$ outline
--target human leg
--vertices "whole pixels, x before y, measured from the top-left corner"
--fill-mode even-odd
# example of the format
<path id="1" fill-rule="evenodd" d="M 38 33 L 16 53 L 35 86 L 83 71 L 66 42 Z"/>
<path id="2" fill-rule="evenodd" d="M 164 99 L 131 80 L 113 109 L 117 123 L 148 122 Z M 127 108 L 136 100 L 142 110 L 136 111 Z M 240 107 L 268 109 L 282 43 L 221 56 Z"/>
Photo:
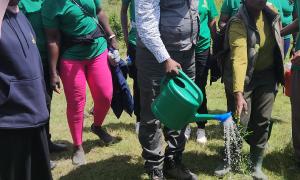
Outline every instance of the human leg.
<path id="1" fill-rule="evenodd" d="M 63 85 L 67 103 L 67 115 L 68 123 L 72 137 L 74 146 L 74 150 L 72 160 L 74 165 L 81 165 L 86 163 L 85 161 L 83 148 L 82 145 L 82 140 L 83 122 L 84 108 L 86 100 L 86 84 L 85 65 L 85 61 L 80 61 L 66 60 L 62 59 L 60 65 L 60 74 Z"/>

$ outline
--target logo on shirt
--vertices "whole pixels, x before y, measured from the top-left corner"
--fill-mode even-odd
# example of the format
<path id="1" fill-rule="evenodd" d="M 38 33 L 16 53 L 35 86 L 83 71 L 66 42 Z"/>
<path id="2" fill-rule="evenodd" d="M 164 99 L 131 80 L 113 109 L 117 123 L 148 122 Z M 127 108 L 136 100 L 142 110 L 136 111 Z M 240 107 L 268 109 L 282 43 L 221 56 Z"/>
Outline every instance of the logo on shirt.
<path id="1" fill-rule="evenodd" d="M 36 41 L 32 33 L 30 33 L 32 39 L 32 43 L 35 44 L 36 44 Z"/>

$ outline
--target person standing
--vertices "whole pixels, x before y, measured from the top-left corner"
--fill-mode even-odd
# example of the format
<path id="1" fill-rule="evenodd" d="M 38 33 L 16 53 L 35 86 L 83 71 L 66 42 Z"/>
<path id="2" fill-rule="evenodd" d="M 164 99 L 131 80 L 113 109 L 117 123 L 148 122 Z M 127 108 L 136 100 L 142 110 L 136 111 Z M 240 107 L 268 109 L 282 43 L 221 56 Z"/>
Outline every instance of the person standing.
<path id="1" fill-rule="evenodd" d="M 129 75 L 133 80 L 133 87 L 134 109 L 134 113 L 136 117 L 136 124 L 135 126 L 137 135 L 139 131 L 140 121 L 140 95 L 138 82 L 137 78 L 136 59 L 136 38 L 137 34 L 135 18 L 135 4 L 134 0 L 122 0 L 121 15 L 121 20 L 122 28 L 124 36 L 124 40 L 126 44 L 128 57 L 130 58 L 131 64 L 128 65 L 129 71 Z M 127 15 L 128 9 L 129 7 L 130 15 L 130 30 L 128 34 L 128 17 Z"/>
<path id="2" fill-rule="evenodd" d="M 43 78 L 43 70 L 39 52 L 36 43 L 36 37 L 33 29 L 26 17 L 18 8 L 18 0 L 1 1 L 0 12 L 0 28 L 1 26 L 0 40 L 0 118 L 0 179 L 5 180 L 51 180 L 52 178 L 50 167 L 49 151 L 46 130 L 46 125 L 49 120 L 49 113 L 47 107 L 48 96 L 46 92 L 45 84 Z"/>
<path id="3" fill-rule="evenodd" d="M 271 115 L 275 98 L 277 92 L 278 84 L 284 84 L 284 79 L 283 62 L 284 58 L 283 41 L 279 32 L 281 27 L 280 17 L 277 11 L 266 5 L 266 0 L 244 0 L 239 12 L 230 20 L 226 32 L 225 42 L 230 51 L 224 63 L 224 68 L 223 77 L 228 105 L 229 110 L 238 116 L 241 124 L 247 132 L 245 139 L 250 146 L 250 150 L 251 174 L 254 179 L 267 179 L 267 177 L 262 171 L 262 163 L 265 150 L 271 131 Z M 217 176 L 223 176 L 231 170 L 226 161 L 214 171 Z"/>
<path id="4" fill-rule="evenodd" d="M 224 28 L 231 17 L 235 15 L 238 11 L 241 5 L 242 0 L 224 0 L 221 9 L 221 13 L 220 18 L 218 23 L 219 27 L 221 30 L 224 29 Z M 279 0 L 267 0 L 267 5 L 276 8 L 278 12 L 279 13 L 281 18 L 283 18 L 282 7 Z"/>
<path id="5" fill-rule="evenodd" d="M 75 165 L 82 165 L 86 163 L 82 142 L 84 111 L 86 96 L 86 82 L 88 83 L 94 103 L 94 122 L 91 127 L 91 131 L 99 137 L 104 143 L 109 144 L 114 143 L 116 139 L 108 133 L 101 127 L 104 120 L 110 107 L 113 90 L 111 73 L 108 58 L 107 42 L 103 35 L 107 35 L 110 44 L 110 48 L 117 49 L 117 44 L 116 37 L 110 27 L 107 17 L 102 9 L 100 0 L 45 0 L 42 7 L 42 18 L 48 41 L 48 49 L 50 64 L 51 86 L 55 92 L 60 92 L 60 77 L 63 83 L 67 104 L 67 118 L 73 141 L 74 149 L 71 162 Z"/>
<path id="6" fill-rule="evenodd" d="M 283 28 L 292 23 L 294 15 L 294 2 L 292 2 L 288 0 L 280 0 L 280 1 L 282 8 L 283 15 L 282 20 L 282 24 Z M 291 41 L 291 35 L 286 35 L 288 36 L 284 36 L 284 52 L 285 56 L 286 56 L 290 47 Z M 293 41 L 295 41 L 294 39 Z"/>
<path id="7" fill-rule="evenodd" d="M 136 0 L 136 21 L 138 36 L 136 58 L 136 64 L 138 72 L 138 80 L 140 89 L 141 115 L 141 121 L 139 135 L 139 140 L 143 150 L 142 155 L 145 160 L 145 171 L 149 174 L 150 179 L 161 180 L 165 178 L 186 179 L 197 179 L 196 175 L 182 165 L 182 154 L 184 150 L 186 141 L 184 136 L 185 128 L 180 131 L 176 131 L 165 127 L 161 131 L 161 125 L 158 119 L 155 118 L 151 110 L 151 104 L 155 98 L 159 95 L 161 79 L 166 75 L 177 75 L 180 68 L 191 78 L 195 79 L 195 47 L 197 40 L 199 27 L 198 20 L 198 0 Z M 162 133 L 164 134 L 165 140 L 168 144 L 163 155 Z"/>
<path id="8" fill-rule="evenodd" d="M 19 4 L 19 9 L 23 12 L 30 22 L 35 32 L 37 37 L 36 42 L 37 40 L 37 45 L 39 50 L 43 66 L 44 72 L 44 78 L 47 92 L 50 98 L 52 99 L 53 91 L 51 87 L 50 86 L 50 79 L 49 66 L 48 55 L 47 50 L 46 39 L 42 22 L 41 9 L 42 4 L 44 0 L 21 0 Z M 67 149 L 66 145 L 57 143 L 53 143 L 51 140 L 50 128 L 48 123 L 46 126 L 46 133 L 47 133 L 49 149 L 50 153 L 55 152 L 59 152 L 67 150 Z M 50 113 L 51 107 L 51 102 L 50 100 L 48 105 L 47 106 Z"/>
<path id="9" fill-rule="evenodd" d="M 203 102 L 201 106 L 198 111 L 198 113 L 203 114 L 208 114 L 207 104 L 206 87 L 208 77 L 209 63 L 208 63 L 210 56 L 211 41 L 216 35 L 216 18 L 218 14 L 215 4 L 213 0 L 199 0 L 199 4 L 198 11 L 200 18 L 200 22 L 199 39 L 196 46 L 195 53 L 196 73 L 195 82 L 201 90 L 203 94 Z M 208 141 L 205 132 L 205 124 L 208 122 L 204 122 L 197 122 L 197 130 L 196 135 L 197 133 L 196 141 L 200 144 L 204 144 Z M 186 139 L 189 139 L 191 132 L 190 126 L 187 126 L 185 133 Z"/>
<path id="10" fill-rule="evenodd" d="M 300 103 L 300 95 L 299 97 L 300 86 L 300 40 L 298 35 L 295 46 L 295 52 L 291 60 L 292 63 L 291 94 L 292 126 L 292 139 L 293 143 L 295 164 L 297 168 L 300 168 L 300 132 L 299 134 L 300 128 L 300 115 L 299 111 Z M 284 28 L 281 33 L 284 36 L 289 35 L 287 34 L 299 33 L 300 25 L 299 18 L 297 18 L 289 25 Z M 300 6 L 299 1 L 290 1 L 295 3 L 295 11 L 299 16 L 300 12 Z"/>

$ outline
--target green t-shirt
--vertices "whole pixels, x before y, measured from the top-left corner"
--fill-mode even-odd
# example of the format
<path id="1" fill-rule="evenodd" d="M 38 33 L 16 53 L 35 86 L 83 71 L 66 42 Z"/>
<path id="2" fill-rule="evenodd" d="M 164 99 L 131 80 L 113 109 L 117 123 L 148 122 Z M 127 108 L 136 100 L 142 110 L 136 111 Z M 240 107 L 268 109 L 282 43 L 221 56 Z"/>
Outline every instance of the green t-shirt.
<path id="1" fill-rule="evenodd" d="M 48 64 L 47 59 L 47 48 L 45 35 L 42 20 L 41 11 L 41 7 L 44 0 L 21 0 L 19 3 L 19 7 L 21 10 L 26 16 L 30 22 L 35 32 L 37 39 L 36 38 L 38 48 L 44 65 L 46 65 Z"/>
<path id="2" fill-rule="evenodd" d="M 230 17 L 234 16 L 238 11 L 239 8 L 241 4 L 241 0 L 224 0 L 221 8 L 221 13 Z"/>
<path id="3" fill-rule="evenodd" d="M 283 19 L 283 15 L 282 6 L 280 2 L 280 0 L 267 0 L 267 4 L 269 5 L 273 5 L 271 6 L 275 7 L 279 14 L 281 18 L 282 21 Z"/>
<path id="4" fill-rule="evenodd" d="M 200 18 L 200 22 L 201 22 L 200 26 L 199 35 L 199 41 L 197 42 L 196 49 L 196 53 L 200 53 L 204 51 L 210 47 L 211 43 L 211 37 L 209 25 L 208 23 L 214 19 L 218 14 L 215 4 L 213 0 L 199 0 L 199 4 L 198 11 Z"/>
<path id="5" fill-rule="evenodd" d="M 130 11 L 130 20 L 131 27 L 128 37 L 129 44 L 130 43 L 134 45 L 136 45 L 136 39 L 137 33 L 135 21 L 135 1 L 133 0 L 122 0 L 122 3 L 128 6 L 131 6 L 129 7 Z"/>
<path id="6" fill-rule="evenodd" d="M 70 0 L 45 0 L 42 7 L 42 16 L 44 27 L 50 29 L 59 29 L 62 35 L 64 34 L 75 37 L 86 35 L 94 31 L 97 27 L 97 25 L 93 18 L 87 15 L 76 5 Z M 93 58 L 99 55 L 104 52 L 107 48 L 107 43 L 105 38 L 101 37 L 94 40 L 94 42 L 90 45 L 83 45 L 81 44 L 75 45 L 65 50 L 62 56 L 67 59 L 78 60 L 84 60 Z M 90 14 L 96 17 L 96 8 L 101 4 L 100 0 L 76 0 L 76 2 L 82 6 Z"/>
<path id="7" fill-rule="evenodd" d="M 294 3 L 292 3 L 288 0 L 280 0 L 281 5 L 282 7 L 283 17 L 282 21 L 283 27 L 284 27 L 290 24 L 291 22 L 292 24 L 293 18 L 293 13 L 294 7 Z"/>
<path id="8" fill-rule="evenodd" d="M 268 4 L 273 6 L 278 12 L 280 16 L 282 22 L 283 24 L 284 18 L 284 17 L 282 5 L 280 1 L 282 0 L 268 0 L 267 2 Z M 290 38 L 291 36 L 289 35 L 284 37 L 286 40 L 286 38 Z M 285 0 L 287 1 L 289 0 Z"/>

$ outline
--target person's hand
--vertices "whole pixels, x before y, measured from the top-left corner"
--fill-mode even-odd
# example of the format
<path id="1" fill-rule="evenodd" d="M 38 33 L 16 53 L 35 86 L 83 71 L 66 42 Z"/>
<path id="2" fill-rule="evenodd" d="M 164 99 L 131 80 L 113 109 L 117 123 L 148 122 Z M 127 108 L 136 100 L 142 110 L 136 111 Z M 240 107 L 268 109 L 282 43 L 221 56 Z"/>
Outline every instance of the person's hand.
<path id="1" fill-rule="evenodd" d="M 118 43 L 116 37 L 114 37 L 110 39 L 110 44 L 111 48 L 116 49 L 118 49 Z"/>
<path id="2" fill-rule="evenodd" d="M 51 75 L 50 83 L 52 90 L 59 94 L 60 94 L 60 88 L 61 88 L 59 75 L 56 73 L 55 73 Z"/>
<path id="3" fill-rule="evenodd" d="M 247 103 L 244 98 L 242 93 L 240 92 L 235 92 L 234 95 L 235 102 L 236 108 L 236 110 L 235 114 L 238 118 L 240 117 L 242 112 L 245 112 L 247 115 L 248 111 L 247 113 L 248 108 L 247 107 Z"/>
<path id="4" fill-rule="evenodd" d="M 115 66 L 117 66 L 121 58 L 120 57 L 119 51 L 114 49 L 110 49 L 108 53 L 108 58 L 110 65 Z"/>
<path id="5" fill-rule="evenodd" d="M 174 60 L 170 58 L 168 59 L 164 62 L 165 70 L 166 74 L 174 76 L 174 75 L 178 75 L 179 73 L 179 69 L 181 69 L 181 65 Z"/>
<path id="6" fill-rule="evenodd" d="M 300 50 L 299 50 L 295 52 L 293 57 L 292 57 L 291 61 L 293 65 L 300 66 Z"/>

